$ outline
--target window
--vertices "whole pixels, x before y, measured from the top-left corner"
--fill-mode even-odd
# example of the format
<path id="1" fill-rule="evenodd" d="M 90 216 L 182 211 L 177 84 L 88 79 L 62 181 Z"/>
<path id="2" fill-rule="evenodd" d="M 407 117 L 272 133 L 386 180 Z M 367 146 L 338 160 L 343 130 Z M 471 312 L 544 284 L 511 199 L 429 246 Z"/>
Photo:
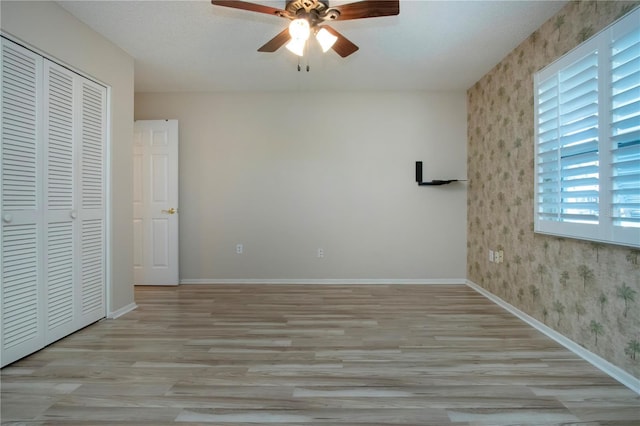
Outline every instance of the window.
<path id="1" fill-rule="evenodd" d="M 640 247 L 640 8 L 626 16 L 539 72 L 534 77 L 535 109 L 535 232 Z"/>

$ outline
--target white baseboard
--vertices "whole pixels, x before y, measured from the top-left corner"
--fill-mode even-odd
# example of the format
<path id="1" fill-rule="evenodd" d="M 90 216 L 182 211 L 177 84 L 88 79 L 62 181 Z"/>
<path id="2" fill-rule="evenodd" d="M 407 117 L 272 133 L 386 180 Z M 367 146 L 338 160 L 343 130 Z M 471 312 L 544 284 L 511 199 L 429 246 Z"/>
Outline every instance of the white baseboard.
<path id="1" fill-rule="evenodd" d="M 597 355 L 591 352 L 565 336 L 532 317 L 490 292 L 472 282 L 467 280 L 466 284 L 471 288 L 519 318 L 534 328 L 541 332 L 608 375 L 633 391 L 640 394 L 640 379 L 636 378 L 630 374 Z"/>
<path id="2" fill-rule="evenodd" d="M 115 319 L 123 315 L 136 309 L 137 305 L 135 303 L 131 303 L 115 311 L 108 313 L 107 316 L 108 319 Z"/>
<path id="3" fill-rule="evenodd" d="M 467 279 L 182 279 L 179 284 L 271 284 L 292 284 L 335 285 L 406 285 L 410 284 L 417 285 L 466 285 Z"/>

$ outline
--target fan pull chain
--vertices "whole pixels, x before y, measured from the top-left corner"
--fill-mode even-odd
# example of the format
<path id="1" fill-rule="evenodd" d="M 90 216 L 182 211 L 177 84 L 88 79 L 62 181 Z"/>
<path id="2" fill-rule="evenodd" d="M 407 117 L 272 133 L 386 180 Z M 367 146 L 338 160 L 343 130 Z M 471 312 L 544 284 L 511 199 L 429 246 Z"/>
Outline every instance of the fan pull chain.
<path id="1" fill-rule="evenodd" d="M 306 56 L 307 60 L 307 67 L 306 65 L 307 72 L 311 71 L 311 67 L 309 65 L 309 41 L 307 40 L 304 45 L 304 49 L 302 52 L 302 57 Z M 302 67 L 300 64 L 300 56 L 298 56 L 298 72 L 302 71 Z"/>
<path id="2" fill-rule="evenodd" d="M 306 42 L 304 47 L 303 56 L 306 56 L 307 62 L 306 67 L 306 71 L 309 72 L 310 70 L 309 60 L 308 51 L 308 42 Z M 297 68 L 298 72 L 300 72 L 302 70 L 300 58 L 302 57 L 298 56 L 297 61 L 298 61 Z"/>

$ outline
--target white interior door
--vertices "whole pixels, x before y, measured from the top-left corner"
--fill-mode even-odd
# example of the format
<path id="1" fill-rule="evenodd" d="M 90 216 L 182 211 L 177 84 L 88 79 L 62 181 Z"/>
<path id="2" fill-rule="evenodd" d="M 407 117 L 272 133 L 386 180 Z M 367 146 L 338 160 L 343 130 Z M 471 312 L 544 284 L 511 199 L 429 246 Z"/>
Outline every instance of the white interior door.
<path id="1" fill-rule="evenodd" d="M 178 237 L 179 222 L 178 203 L 178 120 L 137 120 L 134 127 L 134 150 L 133 154 L 134 182 L 133 194 L 134 226 L 134 280 L 136 285 L 177 285 L 179 281 L 179 266 Z"/>

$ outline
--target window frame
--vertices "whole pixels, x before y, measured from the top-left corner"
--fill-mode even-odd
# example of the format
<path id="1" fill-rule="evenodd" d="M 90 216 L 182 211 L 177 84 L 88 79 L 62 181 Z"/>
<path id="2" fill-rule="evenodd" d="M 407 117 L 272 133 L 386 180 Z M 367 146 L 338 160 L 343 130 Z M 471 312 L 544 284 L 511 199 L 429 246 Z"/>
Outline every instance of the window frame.
<path id="1" fill-rule="evenodd" d="M 611 128 L 612 102 L 611 49 L 614 41 L 629 33 L 640 29 L 640 7 L 634 10 L 558 59 L 534 74 L 534 222 L 534 232 L 544 234 L 640 248 L 640 228 L 615 225 L 613 215 L 613 201 L 612 197 L 614 169 L 612 163 L 612 152 L 614 148 Z M 540 107 L 539 103 L 540 87 L 551 78 L 559 78 L 560 73 L 582 60 L 597 50 L 597 59 L 598 159 L 598 222 L 593 224 L 571 222 L 541 217 L 542 192 L 540 194 L 542 167 L 540 148 Z M 562 144 L 558 143 L 556 158 L 560 161 Z M 556 191 L 561 194 L 562 178 L 557 183 Z M 562 198 L 557 201 L 558 210 L 561 210 Z M 563 124 L 556 124 L 556 128 L 560 128 Z M 560 167 L 558 174 L 563 173 Z M 555 116 L 560 118 L 560 112 Z"/>

